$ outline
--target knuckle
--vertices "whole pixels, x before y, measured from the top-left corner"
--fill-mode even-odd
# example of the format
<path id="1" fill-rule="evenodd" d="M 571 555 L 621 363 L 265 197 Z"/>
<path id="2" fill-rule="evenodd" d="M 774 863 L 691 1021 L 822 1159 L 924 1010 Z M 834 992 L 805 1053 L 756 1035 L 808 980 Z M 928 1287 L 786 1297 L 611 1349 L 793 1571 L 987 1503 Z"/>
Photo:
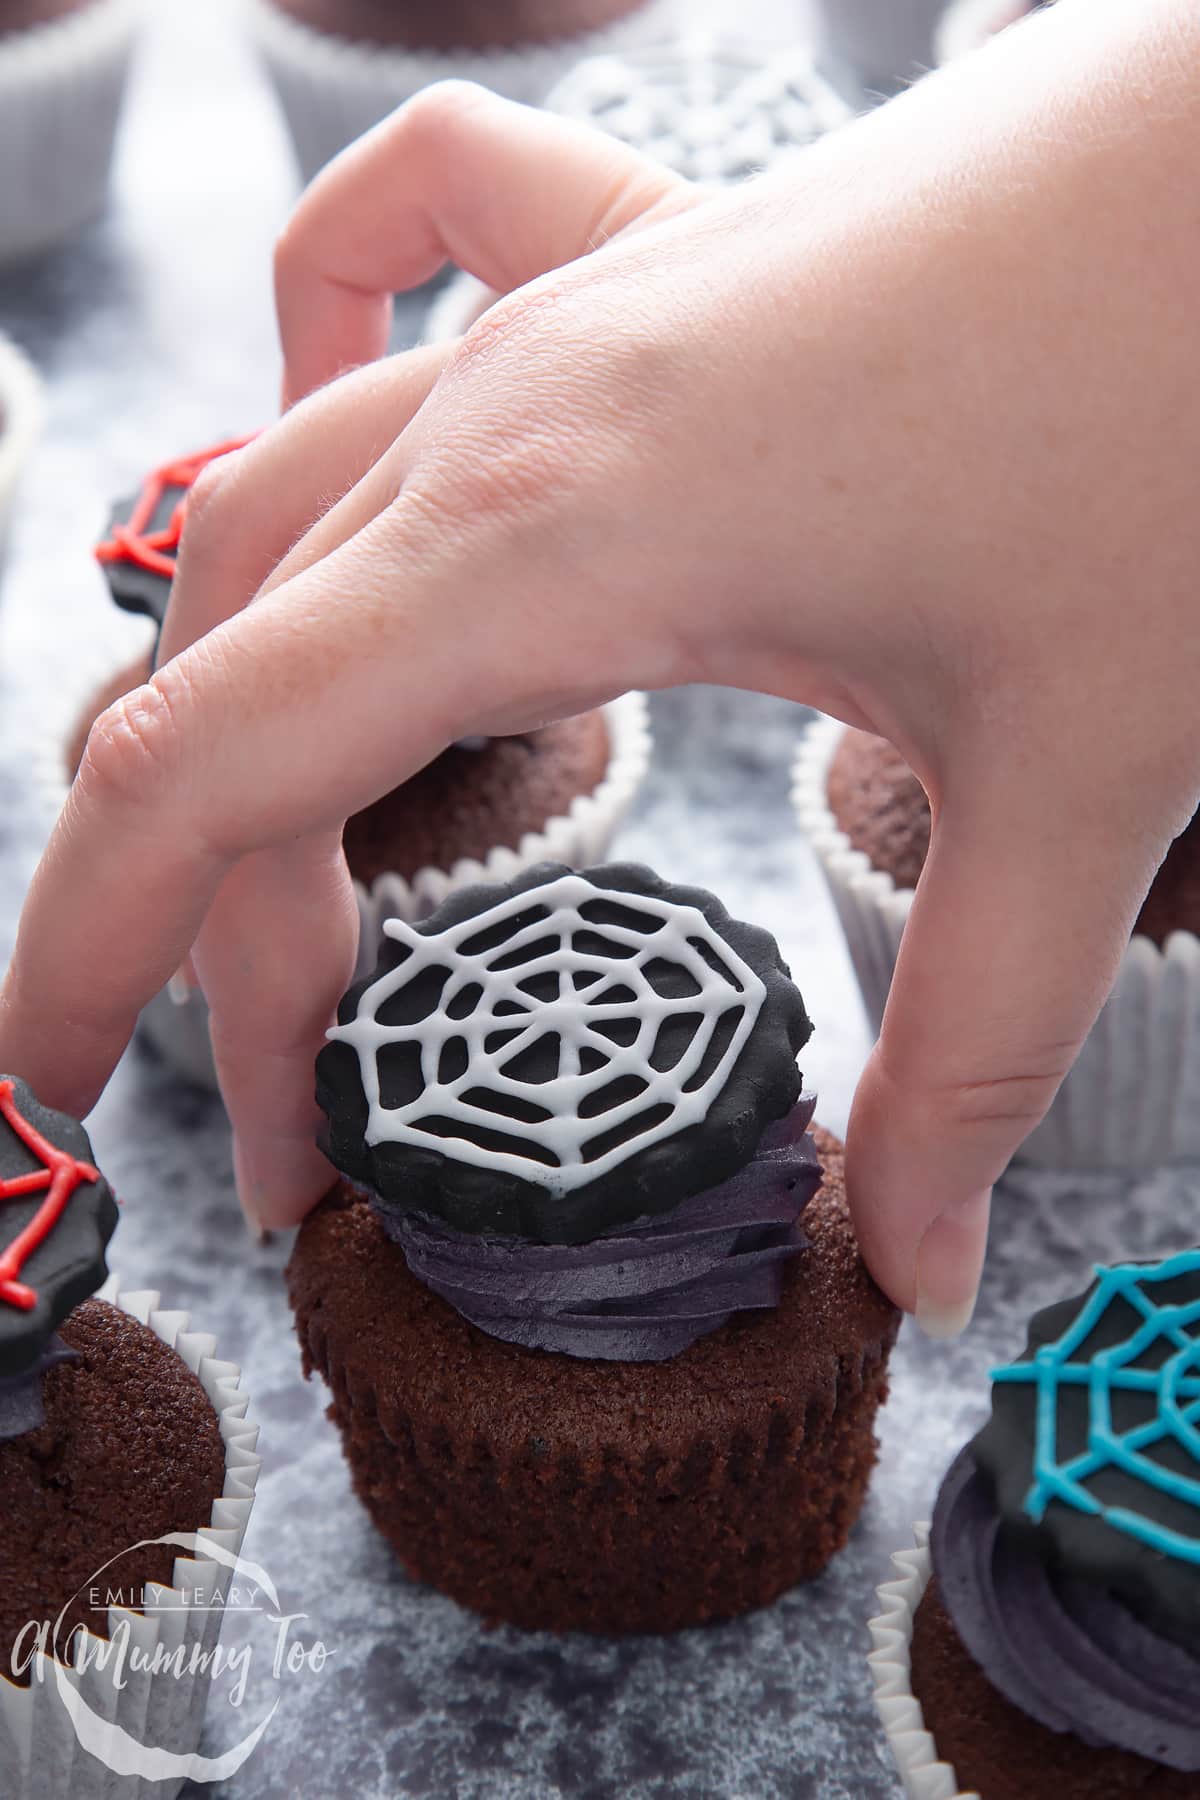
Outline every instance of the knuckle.
<path id="1" fill-rule="evenodd" d="M 541 332 L 549 312 L 555 309 L 558 292 L 552 283 L 532 292 L 526 287 L 518 288 L 494 301 L 480 317 L 471 323 L 450 359 L 449 371 L 458 374 L 470 371 L 506 350 L 522 354 L 533 348 L 533 339 Z"/>
<path id="2" fill-rule="evenodd" d="M 287 279 L 302 258 L 302 246 L 304 234 L 301 218 L 303 207 L 303 202 L 293 212 L 287 223 L 277 236 L 273 247 L 272 264 L 276 292 L 286 285 Z"/>
<path id="3" fill-rule="evenodd" d="M 173 680 L 166 669 L 110 705 L 91 726 L 75 784 L 86 799 L 107 807 L 143 807 L 154 802 L 170 781 L 175 762 L 178 733 L 177 706 Z"/>
<path id="4" fill-rule="evenodd" d="M 228 465 L 229 459 L 221 458 L 202 469 L 188 493 L 185 517 L 185 532 L 189 550 L 194 551 L 197 542 L 220 530 L 229 515 L 234 472 Z"/>
<path id="5" fill-rule="evenodd" d="M 1043 1119 L 1066 1072 L 1066 1066 L 1049 1070 L 1041 1070 L 953 1083 L 939 1097 L 939 1110 L 950 1125 L 972 1130 L 981 1127 L 996 1126 L 1026 1134 Z"/>
<path id="6" fill-rule="evenodd" d="M 930 1099 L 940 1121 L 952 1129 L 976 1130 L 996 1126 L 1007 1134 L 1023 1136 L 1033 1129 L 1045 1116 L 1078 1051 L 1080 1041 L 1061 1039 L 1034 1046 L 1011 1064 L 1001 1066 L 994 1056 L 977 1067 L 956 1069 L 949 1078 L 930 1087 Z"/>
<path id="7" fill-rule="evenodd" d="M 411 149 L 426 147 L 436 156 L 444 152 L 449 137 L 457 132 L 464 120 L 474 116 L 490 99 L 487 90 L 463 78 L 449 78 L 428 84 L 407 101 L 396 116 L 398 129 L 403 131 Z"/>
<path id="8" fill-rule="evenodd" d="M 1002 1072 L 996 1059 L 942 1071 L 907 1069 L 899 1074 L 881 1040 L 878 1050 L 880 1072 L 886 1084 L 893 1109 L 904 1112 L 931 1143 L 948 1133 L 996 1130 L 1006 1139 L 1023 1137 L 1042 1121 L 1079 1048 L 1077 1041 L 1047 1043 Z"/>
<path id="9" fill-rule="evenodd" d="M 402 488 L 398 502 L 410 513 L 418 511 L 437 533 L 447 529 L 476 535 L 495 527 L 534 529 L 562 496 L 562 480 L 556 476 L 550 448 L 533 432 L 513 437 L 481 458 L 468 442 L 446 450 L 427 474 L 416 476 Z"/>

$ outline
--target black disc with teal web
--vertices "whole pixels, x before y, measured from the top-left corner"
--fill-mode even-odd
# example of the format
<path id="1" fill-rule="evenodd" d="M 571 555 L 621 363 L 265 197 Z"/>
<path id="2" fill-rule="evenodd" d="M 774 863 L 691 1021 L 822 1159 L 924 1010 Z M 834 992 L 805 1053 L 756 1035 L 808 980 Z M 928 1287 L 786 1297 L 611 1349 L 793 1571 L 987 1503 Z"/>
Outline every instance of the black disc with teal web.
<path id="1" fill-rule="evenodd" d="M 1156 1264 L 1128 1264 L 1100 1269 L 1086 1294 L 1051 1307 L 1033 1317 L 1024 1357 L 993 1372 L 992 1418 L 972 1443 L 975 1460 L 990 1478 L 1006 1529 L 1023 1534 L 1050 1565 L 1108 1588 L 1161 1633 L 1193 1648 L 1200 1637 L 1200 1251 L 1190 1251 Z"/>

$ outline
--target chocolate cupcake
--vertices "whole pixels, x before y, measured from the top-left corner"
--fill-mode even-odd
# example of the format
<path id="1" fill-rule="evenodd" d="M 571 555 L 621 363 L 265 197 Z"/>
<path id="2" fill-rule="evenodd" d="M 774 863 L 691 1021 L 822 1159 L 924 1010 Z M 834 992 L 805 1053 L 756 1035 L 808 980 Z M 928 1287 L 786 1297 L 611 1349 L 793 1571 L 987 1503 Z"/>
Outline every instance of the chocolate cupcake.
<path id="1" fill-rule="evenodd" d="M 436 50 L 509 48 L 568 38 L 609 25 L 636 10 L 640 0 L 410 0 L 398 6 L 394 0 L 274 0 L 280 10 L 315 32 L 379 47 Z"/>
<path id="2" fill-rule="evenodd" d="M 892 745 L 878 736 L 848 728 L 843 734 L 829 766 L 827 789 L 830 811 L 851 845 L 867 857 L 871 865 L 889 875 L 897 889 L 915 889 L 928 851 L 931 827 L 930 803 L 921 784 Z M 1200 812 L 1173 842 L 1142 905 L 1134 929 L 1162 949 L 1173 931 L 1184 931 L 1200 937 L 1200 816 Z"/>
<path id="3" fill-rule="evenodd" d="M 1184 1252 L 1159 1263 L 1101 1268 L 1087 1293 L 1034 1317 L 1023 1358 L 994 1372 L 992 1417 L 951 1468 L 942 1486 L 927 1547 L 895 1559 L 903 1578 L 880 1591 L 886 1610 L 874 1626 L 874 1671 L 881 1712 L 910 1793 L 971 1794 L 982 1800 L 1121 1800 L 1126 1795 L 1191 1800 L 1200 1792 L 1200 1252 Z"/>
<path id="4" fill-rule="evenodd" d="M 1021 1159 L 1059 1168 L 1125 1168 L 1200 1159 L 1200 812 L 1172 845 L 1144 902 L 1110 997 L 1046 1118 L 1021 1147 Z M 930 807 L 920 782 L 890 743 L 828 719 L 819 719 L 807 730 L 796 759 L 793 793 L 796 815 L 818 858 L 845 934 L 869 1021 L 879 1030 L 906 920 L 930 842 Z M 1129 1077 L 1131 1058 L 1138 1070 L 1136 1080 Z"/>
<path id="5" fill-rule="evenodd" d="M 93 722 L 108 706 L 149 679 L 155 665 L 157 642 L 166 614 L 191 486 L 209 464 L 250 442 L 245 438 L 226 441 L 203 451 L 171 460 L 148 473 L 137 493 L 115 504 L 104 537 L 93 551 L 112 600 L 125 613 L 150 620 L 154 633 L 146 649 L 113 667 L 111 653 L 103 651 L 101 663 L 79 670 L 70 702 L 65 733 L 57 736 L 41 772 L 48 817 L 56 818 L 81 761 Z"/>
<path id="6" fill-rule="evenodd" d="M 361 937 L 360 970 L 371 967 L 381 947 L 384 918 L 421 918 L 457 887 L 488 879 L 502 879 L 548 858 L 582 865 L 604 855 L 642 780 L 650 750 L 647 708 L 641 695 L 627 695 L 603 708 L 514 737 L 464 739 L 452 745 L 406 783 L 348 820 L 343 841 L 359 907 Z M 96 554 L 112 599 L 121 610 L 150 619 L 157 637 L 165 618 L 191 487 L 204 467 L 250 441 L 239 438 L 171 461 L 150 472 L 137 493 L 116 504 Z M 148 677 L 157 652 L 155 646 L 128 664 L 82 671 L 64 730 L 53 725 L 37 767 L 48 822 L 57 817 L 84 750 L 91 725 L 103 708 Z M 202 1085 L 216 1086 L 203 997 L 197 991 L 177 1005 L 164 992 L 141 1015 L 144 1033 L 177 1071 Z"/>
<path id="7" fill-rule="evenodd" d="M 614 864 L 577 874 L 550 864 L 503 886 L 463 890 L 420 925 L 393 924 L 379 969 L 348 992 L 317 1071 L 330 1157 L 346 1177 L 302 1226 L 287 1275 L 307 1372 L 323 1374 L 360 1498 L 411 1572 L 491 1619 L 530 1627 L 618 1633 L 671 1630 L 759 1607 L 826 1565 L 854 1524 L 875 1458 L 873 1423 L 899 1318 L 861 1264 L 845 1208 L 840 1145 L 812 1122 L 794 1059 L 812 1028 L 769 934 L 731 919 L 709 893 L 667 885 L 644 868 Z"/>
<path id="8" fill-rule="evenodd" d="M 104 210 L 115 137 L 139 9 L 137 0 L 3 0 L 0 8 L 0 263 L 42 253 L 71 237 Z"/>
<path id="9" fill-rule="evenodd" d="M 213 1541 L 236 1554 L 250 1511 L 258 1464 L 233 1366 L 212 1361 L 210 1341 L 189 1335 L 186 1315 L 159 1313 L 157 1294 L 91 1299 L 106 1277 L 106 1248 L 118 1211 L 80 1124 L 39 1104 L 23 1081 L 5 1076 L 0 1079 L 0 1485 L 5 1530 L 0 1535 L 0 1721 L 9 1728 L 13 1800 L 54 1800 L 60 1793 L 100 1798 L 113 1792 L 111 1769 L 78 1753 L 90 1714 L 74 1716 L 61 1703 L 61 1672 L 81 1651 L 90 1670 L 89 1705 L 145 1743 L 188 1757 L 198 1744 L 203 1712 L 202 1686 L 187 1692 L 181 1675 L 139 1673 L 114 1647 L 132 1629 L 149 1654 L 160 1640 L 172 1647 L 214 1643 L 220 1612 L 174 1592 L 200 1568 L 176 1559 L 181 1547 L 203 1556 Z M 115 1654 L 97 1665 L 97 1646 L 104 1642 Z"/>
<path id="10" fill-rule="evenodd" d="M 278 92 L 304 180 L 310 179 L 330 158 L 422 88 L 443 79 L 470 79 L 525 103 L 540 104 L 556 81 L 581 57 L 604 50 L 620 51 L 669 36 L 682 17 L 680 0 L 421 0 L 403 6 L 377 0 L 250 0 L 250 27 L 266 68 Z"/>

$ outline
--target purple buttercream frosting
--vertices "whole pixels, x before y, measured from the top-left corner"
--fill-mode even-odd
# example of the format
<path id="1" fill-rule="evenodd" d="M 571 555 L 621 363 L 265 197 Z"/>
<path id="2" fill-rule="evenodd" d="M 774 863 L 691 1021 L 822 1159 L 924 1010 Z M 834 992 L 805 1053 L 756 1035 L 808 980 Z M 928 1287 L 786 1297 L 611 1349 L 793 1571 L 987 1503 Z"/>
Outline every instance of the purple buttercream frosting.
<path id="1" fill-rule="evenodd" d="M 809 1129 L 816 1099 L 805 1095 L 785 1118 L 767 1131 L 750 1163 L 729 1180 L 689 1198 L 667 1215 L 644 1218 L 577 1246 L 546 1246 L 515 1238 L 462 1233 L 425 1214 L 379 1211 L 385 1231 L 403 1250 L 411 1272 L 473 1324 L 496 1338 L 583 1358 L 630 1361 L 662 1361 L 676 1355 L 740 1311 L 775 1307 L 781 1294 L 784 1263 L 805 1246 L 799 1216 L 821 1183 L 821 1167 Z"/>
<path id="2" fill-rule="evenodd" d="M 1057 1732 L 1069 1732 L 1092 1747 L 1129 1751 L 1178 1771 L 1200 1773 L 1200 1660 L 1145 1625 L 1119 1600 L 1095 1584 L 1065 1577 L 1045 1565 L 1028 1536 L 1003 1527 L 989 1483 L 968 1449 L 960 1455 L 943 1482 L 934 1517 L 930 1547 L 942 1597 L 963 1644 L 995 1688 L 1032 1719 Z"/>
<path id="3" fill-rule="evenodd" d="M 43 1378 L 48 1371 L 64 1362 L 79 1360 L 78 1354 L 55 1335 L 50 1340 L 37 1360 L 19 1375 L 0 1378 L 0 1443 L 17 1438 L 41 1427 L 45 1421 L 42 1391 Z"/>

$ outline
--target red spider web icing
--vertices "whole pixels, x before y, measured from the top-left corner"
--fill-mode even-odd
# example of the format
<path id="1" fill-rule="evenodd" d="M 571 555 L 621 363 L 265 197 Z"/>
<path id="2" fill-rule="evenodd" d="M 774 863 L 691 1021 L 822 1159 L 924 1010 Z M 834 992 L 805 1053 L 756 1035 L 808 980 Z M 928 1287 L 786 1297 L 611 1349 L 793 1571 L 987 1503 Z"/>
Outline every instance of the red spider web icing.
<path id="1" fill-rule="evenodd" d="M 15 1134 L 45 1166 L 23 1175 L 0 1180 L 0 1202 L 46 1190 L 45 1200 L 18 1236 L 0 1254 L 0 1301 L 27 1312 L 37 1305 L 37 1292 L 17 1279 L 26 1260 L 49 1236 L 78 1185 L 100 1180 L 98 1170 L 48 1142 L 21 1114 L 16 1103 L 12 1080 L 0 1081 L 0 1114 Z"/>
<path id="2" fill-rule="evenodd" d="M 216 446 L 163 464 L 146 477 L 129 519 L 125 524 L 113 524 L 110 537 L 96 547 L 94 554 L 101 564 L 127 561 L 153 573 L 172 579 L 186 514 L 188 492 L 199 475 L 210 463 L 247 445 L 253 437 L 228 440 Z M 155 530 L 148 529 L 165 493 L 174 487 L 185 490 L 165 526 Z"/>

